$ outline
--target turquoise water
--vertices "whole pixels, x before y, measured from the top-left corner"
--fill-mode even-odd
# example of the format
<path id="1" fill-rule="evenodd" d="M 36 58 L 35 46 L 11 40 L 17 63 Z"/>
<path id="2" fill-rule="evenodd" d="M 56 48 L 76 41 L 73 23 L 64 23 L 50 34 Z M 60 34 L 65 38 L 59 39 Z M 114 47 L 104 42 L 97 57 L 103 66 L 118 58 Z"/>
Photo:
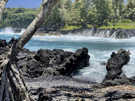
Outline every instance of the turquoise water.
<path id="1" fill-rule="evenodd" d="M 70 34 L 68 35 L 62 35 L 54 36 L 56 35 L 50 36 L 51 35 L 41 36 L 34 36 L 32 39 L 25 47 L 33 51 L 37 50 L 41 48 L 46 49 L 56 49 L 54 48 L 62 49 L 70 51 L 75 51 L 80 48 L 85 47 L 89 49 L 90 59 L 90 66 L 85 68 L 81 69 L 79 74 L 78 74 L 74 77 L 79 78 L 86 79 L 95 81 L 100 82 L 102 81 L 106 73 L 105 66 L 101 65 L 102 62 L 106 62 L 107 60 L 110 56 L 113 51 L 116 51 L 122 48 L 128 50 L 130 50 L 131 54 L 131 59 L 129 64 L 125 66 L 123 70 L 126 74 L 127 76 L 132 77 L 130 76 L 135 76 L 135 38 L 119 40 L 118 39 L 106 38 L 92 37 L 88 35 L 87 36 L 83 35 L 84 36 L 78 35 L 74 35 Z M 22 34 L 20 33 L 14 33 L 13 31 L 9 30 L 8 31 L 4 31 L 0 32 L 0 39 L 6 39 L 7 41 L 11 39 L 13 37 L 17 38 Z"/>

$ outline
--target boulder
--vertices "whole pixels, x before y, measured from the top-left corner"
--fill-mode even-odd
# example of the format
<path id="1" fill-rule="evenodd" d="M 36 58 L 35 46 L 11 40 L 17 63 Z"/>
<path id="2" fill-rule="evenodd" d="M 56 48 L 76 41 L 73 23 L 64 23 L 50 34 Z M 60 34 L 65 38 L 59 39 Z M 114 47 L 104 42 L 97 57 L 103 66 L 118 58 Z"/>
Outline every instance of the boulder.
<path id="1" fill-rule="evenodd" d="M 46 67 L 62 64 L 64 61 L 64 59 L 72 55 L 73 53 L 71 52 L 67 52 L 63 50 L 59 49 L 50 50 L 48 49 L 41 49 L 37 51 L 37 53 L 34 58 L 38 61 L 45 65 L 45 67 Z"/>
<path id="2" fill-rule="evenodd" d="M 7 44 L 6 40 L 0 40 L 0 47 L 6 47 L 7 45 Z"/>
<path id="3" fill-rule="evenodd" d="M 124 65 L 128 64 L 128 63 L 130 59 L 130 52 L 123 49 L 120 49 L 117 53 L 113 52 L 110 59 L 108 61 L 106 65 L 106 67 L 107 73 L 105 78 L 104 81 L 111 80 L 111 81 L 117 79 L 125 79 L 126 77 L 127 76 L 123 73 L 122 69 Z"/>
<path id="4" fill-rule="evenodd" d="M 86 48 L 81 48 L 83 49 L 79 49 L 73 54 L 69 57 L 65 59 L 64 63 L 59 66 L 64 68 L 60 68 L 59 70 L 61 74 L 64 74 L 69 75 L 74 72 L 75 72 L 83 67 L 85 67 L 89 66 L 89 60 L 90 56 L 88 54 L 88 49 Z"/>

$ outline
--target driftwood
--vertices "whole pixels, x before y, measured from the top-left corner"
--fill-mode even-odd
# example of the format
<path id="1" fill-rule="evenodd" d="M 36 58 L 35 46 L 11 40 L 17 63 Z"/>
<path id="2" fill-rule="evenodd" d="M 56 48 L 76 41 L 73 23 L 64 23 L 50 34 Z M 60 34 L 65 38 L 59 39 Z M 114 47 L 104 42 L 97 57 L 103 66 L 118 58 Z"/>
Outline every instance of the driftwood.
<path id="1" fill-rule="evenodd" d="M 19 52 L 19 49 L 23 48 L 24 45 L 29 41 L 36 31 L 40 26 L 45 18 L 45 16 L 50 14 L 51 10 L 53 7 L 59 0 L 43 0 L 43 4 L 42 2 L 41 7 L 40 13 L 37 16 L 28 27 L 21 37 L 17 40 L 19 41 L 15 41 L 12 46 L 9 50 L 9 51 L 6 56 L 5 59 L 0 61 L 1 63 L 0 68 L 2 68 L 3 69 L 2 76 L 0 92 L 0 101 L 32 101 L 32 100 L 28 92 L 28 90 L 26 86 L 24 81 L 23 76 L 19 68 L 17 67 L 16 60 L 17 53 Z M 4 0 L 2 1 L 6 1 L 8 0 Z M 3 7 L 5 6 L 0 6 Z M 2 11 L 3 12 L 4 8 Z"/>
<path id="2" fill-rule="evenodd" d="M 17 68 L 16 62 L 15 58 L 16 59 L 16 44 L 14 43 L 12 47 L 9 51 L 6 58 L 1 65 L 0 68 L 3 68 L 3 70 L 1 84 L 0 97 L 0 101 L 32 101 L 32 100 L 29 95 L 28 92 L 26 85 L 25 85 L 21 71 L 20 72 L 19 68 Z"/>

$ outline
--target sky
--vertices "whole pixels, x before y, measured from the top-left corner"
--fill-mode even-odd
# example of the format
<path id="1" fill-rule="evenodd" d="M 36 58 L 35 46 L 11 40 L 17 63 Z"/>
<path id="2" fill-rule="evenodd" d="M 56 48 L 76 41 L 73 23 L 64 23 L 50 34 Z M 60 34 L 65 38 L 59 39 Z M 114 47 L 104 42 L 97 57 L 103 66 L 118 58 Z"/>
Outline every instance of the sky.
<path id="1" fill-rule="evenodd" d="M 7 7 L 14 8 L 38 8 L 39 7 L 42 0 L 9 0 L 8 4 L 7 2 Z"/>
<path id="2" fill-rule="evenodd" d="M 7 7 L 14 8 L 38 8 L 39 7 L 42 0 L 9 0 L 9 3 L 8 1 Z M 124 1 L 126 2 L 127 0 Z"/>

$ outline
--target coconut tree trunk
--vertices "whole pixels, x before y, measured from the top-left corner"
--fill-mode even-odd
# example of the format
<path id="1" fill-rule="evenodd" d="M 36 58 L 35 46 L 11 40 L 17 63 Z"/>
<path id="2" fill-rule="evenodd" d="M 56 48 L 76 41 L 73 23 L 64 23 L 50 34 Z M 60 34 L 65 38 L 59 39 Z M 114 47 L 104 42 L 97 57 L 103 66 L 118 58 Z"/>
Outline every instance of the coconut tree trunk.
<path id="1" fill-rule="evenodd" d="M 17 44 L 18 49 L 19 48 L 22 48 L 32 37 L 37 30 L 44 21 L 47 15 L 48 17 L 51 13 L 51 11 L 54 6 L 55 4 L 56 6 L 56 3 L 60 0 L 43 0 L 43 2 L 40 9 L 41 9 L 39 14 L 37 16 L 27 28 L 26 30 L 20 38 Z"/>
<path id="2" fill-rule="evenodd" d="M 45 18 L 45 16 L 48 16 L 51 12 L 51 10 L 53 7 L 59 0 L 43 0 L 43 4 L 42 2 L 41 7 L 40 13 L 37 16 L 28 27 L 21 37 L 20 36 L 19 40 L 14 42 L 12 48 L 10 48 L 8 53 L 7 54 L 6 58 L 5 58 L 0 66 L 0 68 L 3 68 L 2 77 L 0 88 L 0 101 L 33 101 L 30 96 L 28 92 L 27 88 L 24 81 L 23 76 L 20 69 L 17 67 L 16 60 L 17 53 L 18 53 L 20 48 L 24 48 L 22 47 L 29 41 L 36 31 L 40 26 L 43 22 Z"/>
<path id="3" fill-rule="evenodd" d="M 9 0 L 1 0 L 0 3 L 0 22 L 1 24 L 2 17 L 4 10 L 5 7 L 8 1 Z"/>

